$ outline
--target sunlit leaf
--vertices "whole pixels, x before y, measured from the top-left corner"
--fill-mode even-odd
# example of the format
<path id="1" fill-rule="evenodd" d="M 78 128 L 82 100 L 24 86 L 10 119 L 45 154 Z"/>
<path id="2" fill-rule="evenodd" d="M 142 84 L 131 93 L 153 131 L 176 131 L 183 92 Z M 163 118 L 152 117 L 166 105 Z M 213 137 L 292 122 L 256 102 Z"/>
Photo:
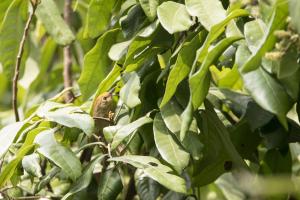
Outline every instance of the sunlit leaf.
<path id="1" fill-rule="evenodd" d="M 151 123 L 152 121 L 153 120 L 149 117 L 147 116 L 139 118 L 135 121 L 128 124 L 120 127 L 121 128 L 118 128 L 113 138 L 112 145 L 111 143 L 112 149 L 115 149 L 124 139 L 135 131 L 140 127 L 148 123 Z"/>
<path id="2" fill-rule="evenodd" d="M 162 164 L 155 158 L 149 156 L 145 156 L 125 155 L 127 156 L 117 157 L 111 158 L 110 161 L 113 161 L 124 162 L 134 166 L 135 167 L 141 169 L 148 176 L 161 184 L 166 187 L 174 191 L 182 193 L 186 193 L 186 187 L 185 180 L 182 178 L 178 176 L 171 174 L 172 170 L 171 168 Z"/>
<path id="3" fill-rule="evenodd" d="M 20 130 L 21 130 L 25 123 L 23 122 L 18 122 L 7 125 L 0 130 L 0 144 L 1 142 L 0 149 L 0 157 L 2 157 L 6 152 L 15 139 L 15 138 L 18 134 Z"/>
<path id="4" fill-rule="evenodd" d="M 156 13 L 159 2 L 159 0 L 139 0 L 140 3 L 146 15 L 151 21 L 155 19 L 157 13 Z"/>
<path id="5" fill-rule="evenodd" d="M 242 77 L 244 81 L 244 85 L 256 102 L 265 109 L 272 113 L 276 115 L 284 126 L 287 126 L 287 123 L 285 115 L 292 106 L 292 101 L 283 88 L 271 75 L 266 72 L 263 68 L 259 67 L 258 69 L 248 72 L 241 71 Z M 236 61 L 239 66 L 243 66 L 243 62 L 245 62 L 250 54 L 249 50 L 247 50 L 245 46 L 240 46 L 237 52 L 237 61 Z"/>
<path id="6" fill-rule="evenodd" d="M 65 147 L 60 144 L 53 141 L 54 142 L 48 142 L 50 136 L 50 138 L 54 138 L 54 132 L 55 131 L 51 130 L 48 132 L 43 132 L 35 139 L 35 143 L 39 145 L 40 146 L 37 150 L 38 152 L 54 163 L 59 167 L 60 167 L 65 174 L 74 181 L 75 180 L 81 175 L 81 170 L 82 170 L 80 161 L 79 160 L 76 156 L 70 149 Z"/>
<path id="7" fill-rule="evenodd" d="M 156 114 L 154 121 L 153 129 L 155 142 L 157 148 L 162 158 L 172 165 L 179 173 L 188 165 L 190 156 L 182 147 L 176 139 L 173 134 L 169 132 L 160 114 Z"/>
<path id="8" fill-rule="evenodd" d="M 27 173 L 29 173 L 29 174 L 40 178 L 41 177 L 42 177 L 40 162 L 40 156 L 35 153 L 24 157 L 22 160 L 22 166 Z"/>
<path id="9" fill-rule="evenodd" d="M 222 70 L 219 71 L 219 69 L 217 69 L 214 65 L 209 68 L 213 79 L 216 83 L 218 87 L 222 88 L 226 88 L 234 90 L 242 90 L 243 86 L 243 83 L 240 75 L 238 71 L 237 65 L 234 65 L 232 69 L 228 68 L 222 67 Z"/>
<path id="10" fill-rule="evenodd" d="M 270 21 L 268 25 L 268 29 L 266 31 L 263 38 L 259 44 L 256 49 L 252 54 L 247 60 L 241 68 L 241 71 L 246 73 L 259 68 L 261 64 L 261 60 L 265 53 L 273 48 L 274 45 L 276 41 L 276 37 L 273 32 L 280 29 L 284 26 L 286 18 L 288 15 L 288 1 L 286 0 L 277 0 L 274 9 L 271 20 Z"/>
<path id="11" fill-rule="evenodd" d="M 127 81 L 120 91 L 120 97 L 123 102 L 130 108 L 133 108 L 141 103 L 140 99 L 139 98 L 140 83 L 140 79 L 137 73 L 133 72 L 131 72 L 127 77 L 128 80 Z"/>
<path id="12" fill-rule="evenodd" d="M 88 7 L 87 18 L 87 22 L 85 28 L 84 35 L 89 37 L 94 38 L 100 35 L 102 33 L 101 32 L 105 31 L 110 21 L 112 10 L 115 4 L 116 0 L 112 0 L 108 1 L 104 0 L 91 0 Z M 99 15 L 100 13 L 101 17 L 99 19 Z"/>
<path id="13" fill-rule="evenodd" d="M 196 16 L 198 17 L 201 24 L 208 30 L 210 30 L 213 25 L 217 24 L 226 18 L 226 11 L 223 7 L 221 1 L 217 0 L 212 0 L 208 1 L 202 0 L 185 0 L 186 7 L 188 11 L 192 16 Z"/>
<path id="14" fill-rule="evenodd" d="M 190 17 L 184 5 L 172 1 L 168 1 L 163 3 L 157 8 L 157 12 L 158 18 L 163 27 L 171 34 L 177 32 L 188 30 L 193 24 L 193 22 Z"/>
<path id="15" fill-rule="evenodd" d="M 42 0 L 38 7 L 37 6 L 36 14 L 37 18 L 41 21 L 49 34 L 53 37 L 56 42 L 62 45 L 65 45 L 71 43 L 75 38 L 74 34 L 72 32 L 61 16 L 61 14 L 56 4 L 53 0 Z"/>
<path id="16" fill-rule="evenodd" d="M 209 68 L 230 45 L 235 42 L 243 38 L 238 36 L 236 37 L 231 37 L 224 39 L 217 44 L 212 50 L 210 50 L 202 64 L 197 72 L 191 76 L 189 80 L 191 91 L 193 107 L 198 108 L 203 102 L 207 94 L 209 86 L 209 82 L 210 78 L 207 74 L 208 74 Z"/>
<path id="17" fill-rule="evenodd" d="M 300 16 L 299 9 L 300 11 L 300 2 L 297 0 L 289 0 L 289 10 L 291 18 L 292 23 L 293 23 L 296 28 L 298 32 L 299 34 L 300 32 L 300 24 L 298 20 Z"/>
<path id="18" fill-rule="evenodd" d="M 21 40 L 25 23 L 23 18 L 22 17 L 22 4 L 24 4 L 25 3 L 21 0 L 15 0 L 13 1 L 8 1 L 11 3 L 5 12 L 4 16 L 3 21 L 0 21 L 0 57 L 0 61 L 3 67 L 5 72 L 8 74 L 12 74 L 12 69 L 14 66 L 17 54 L 18 53 L 19 43 Z"/>
<path id="19" fill-rule="evenodd" d="M 37 135 L 44 132 L 50 132 L 54 133 L 53 130 L 45 130 L 48 128 L 39 127 L 41 128 L 37 128 L 29 132 L 26 137 L 25 141 L 21 147 L 16 154 L 16 155 L 13 160 L 6 165 L 5 166 L 1 172 L 0 177 L 0 186 L 3 186 L 13 175 L 16 169 L 22 160 L 25 155 L 29 153 L 29 151 L 33 149 L 35 146 L 34 141 Z"/>
<path id="20" fill-rule="evenodd" d="M 84 62 L 82 72 L 78 81 L 79 86 L 84 100 L 86 100 L 96 91 L 99 84 L 104 79 L 108 72 L 110 68 L 111 62 L 108 56 L 108 52 L 111 47 L 115 42 L 119 32 L 118 28 L 107 32 L 102 35 L 97 41 L 96 45 L 86 54 L 84 58 Z"/>
<path id="21" fill-rule="evenodd" d="M 263 41 L 263 38 L 266 33 L 267 27 L 265 23 L 261 20 L 259 19 L 257 19 L 246 23 L 244 27 L 245 30 L 244 31 L 246 41 L 251 52 L 256 52 Z"/>
<path id="22" fill-rule="evenodd" d="M 160 107 L 162 107 L 169 101 L 176 91 L 178 85 L 189 73 L 196 57 L 196 51 L 200 48 L 202 43 L 204 42 L 204 38 L 206 34 L 203 30 L 200 33 L 195 36 L 192 40 L 184 45 L 178 54 L 176 62 L 169 74 L 167 82 L 164 96 L 160 105 Z"/>
<path id="23" fill-rule="evenodd" d="M 87 135 L 91 135 L 93 133 L 94 129 L 94 121 L 92 117 L 88 114 L 81 110 L 79 107 L 73 106 L 64 105 L 64 104 L 55 103 L 48 101 L 50 102 L 47 102 L 39 108 L 37 112 L 38 116 L 42 117 L 46 119 L 71 128 L 75 127 L 80 129 L 84 131 Z"/>
<path id="24" fill-rule="evenodd" d="M 115 44 L 111 47 L 108 54 L 110 59 L 114 61 L 117 61 L 121 59 L 126 53 L 128 49 L 130 44 L 131 44 L 132 40 L 129 40 L 127 41 Z"/>

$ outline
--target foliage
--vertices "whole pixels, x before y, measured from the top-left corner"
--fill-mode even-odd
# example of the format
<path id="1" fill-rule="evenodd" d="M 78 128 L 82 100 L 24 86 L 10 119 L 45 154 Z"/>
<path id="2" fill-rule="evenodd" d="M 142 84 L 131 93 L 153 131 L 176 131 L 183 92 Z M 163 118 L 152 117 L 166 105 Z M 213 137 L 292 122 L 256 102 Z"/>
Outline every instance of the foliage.
<path id="1" fill-rule="evenodd" d="M 0 194 L 7 199 L 16 198 L 43 197 L 49 199 L 139 199 L 143 200 L 166 199 L 295 199 L 299 198 L 300 148 L 299 98 L 300 78 L 300 43 L 299 0 L 261 0 L 257 1 L 199 0 L 72 0 L 71 22 L 64 20 L 64 0 L 40 0 L 24 49 L 18 86 L 18 109 L 22 120 L 14 123 L 11 97 L 14 66 L 27 19 L 35 1 L 1 0 L 0 5 L 0 112 Z M 94 110 L 98 96 L 106 92 L 113 92 L 113 100 L 117 107 L 108 114 L 114 113 L 113 121 L 99 129 L 99 119 L 95 119 Z M 65 88 L 63 83 L 66 78 L 63 74 L 66 56 L 63 49 L 68 45 L 71 50 L 73 88 Z M 64 95 L 71 90 L 77 98 L 72 102 L 65 102 Z M 88 159 L 84 156 L 89 150 L 91 155 Z"/>

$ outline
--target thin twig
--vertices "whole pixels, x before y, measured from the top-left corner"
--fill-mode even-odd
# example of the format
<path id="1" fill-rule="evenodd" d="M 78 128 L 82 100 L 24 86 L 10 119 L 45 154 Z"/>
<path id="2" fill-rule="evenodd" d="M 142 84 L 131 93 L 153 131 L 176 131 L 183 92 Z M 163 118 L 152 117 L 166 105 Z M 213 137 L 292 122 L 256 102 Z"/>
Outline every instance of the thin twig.
<path id="1" fill-rule="evenodd" d="M 66 45 L 63 50 L 64 54 L 64 68 L 63 72 L 64 84 L 64 88 L 67 88 L 72 87 L 72 60 L 71 45 Z M 65 0 L 64 9 L 64 18 L 65 22 L 69 25 L 71 24 L 71 19 L 72 7 L 71 9 L 72 0 Z M 74 101 L 75 97 L 72 91 L 70 90 L 66 92 L 65 98 L 65 102 L 67 102 L 69 103 Z"/>
<path id="2" fill-rule="evenodd" d="M 23 197 L 16 197 L 13 199 L 18 200 L 24 200 L 37 199 L 46 198 L 42 196 L 25 196 Z"/>
<path id="3" fill-rule="evenodd" d="M 29 32 L 30 25 L 32 21 L 34 15 L 38 4 L 36 3 L 32 3 L 32 11 L 29 16 L 26 23 L 23 34 L 20 44 L 17 56 L 16 62 L 14 75 L 13 82 L 13 95 L 12 93 L 13 108 L 15 115 L 15 120 L 18 121 L 20 120 L 17 104 L 18 82 L 19 75 L 20 71 L 21 62 L 24 50 L 24 46 Z"/>
<path id="4" fill-rule="evenodd" d="M 102 142 L 91 142 L 93 143 L 89 143 L 81 147 L 77 150 L 75 151 L 75 155 L 76 154 L 85 149 L 88 147 L 93 146 L 100 145 L 102 147 L 106 148 L 105 144 Z"/>

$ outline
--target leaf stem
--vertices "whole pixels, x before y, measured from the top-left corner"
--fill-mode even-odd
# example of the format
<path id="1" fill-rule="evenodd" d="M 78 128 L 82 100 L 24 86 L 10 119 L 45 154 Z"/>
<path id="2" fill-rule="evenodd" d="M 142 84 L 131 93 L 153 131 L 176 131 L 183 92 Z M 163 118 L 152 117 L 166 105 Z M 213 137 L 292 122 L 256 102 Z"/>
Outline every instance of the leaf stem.
<path id="1" fill-rule="evenodd" d="M 36 4 L 32 3 L 32 11 L 29 16 L 26 23 L 22 37 L 19 48 L 16 60 L 14 75 L 13 80 L 13 92 L 12 96 L 14 115 L 15 113 L 15 119 L 17 122 L 20 121 L 19 113 L 17 104 L 18 104 L 17 100 L 18 86 L 18 82 L 20 70 L 21 62 L 24 51 L 24 48 L 26 40 L 28 36 L 30 25 L 31 23 L 37 7 L 38 6 L 37 2 Z"/>

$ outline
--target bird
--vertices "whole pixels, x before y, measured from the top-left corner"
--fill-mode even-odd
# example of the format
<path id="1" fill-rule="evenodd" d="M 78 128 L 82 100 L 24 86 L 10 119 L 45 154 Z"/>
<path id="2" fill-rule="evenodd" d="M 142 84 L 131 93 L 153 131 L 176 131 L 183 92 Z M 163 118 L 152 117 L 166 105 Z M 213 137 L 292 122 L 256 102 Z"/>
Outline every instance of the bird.
<path id="1" fill-rule="evenodd" d="M 92 115 L 95 121 L 95 133 L 98 134 L 100 133 L 100 137 L 102 133 L 104 127 L 111 125 L 113 122 L 113 118 L 115 107 L 115 102 L 114 102 L 112 93 L 108 92 L 105 92 L 103 93 L 97 97 L 93 104 L 92 109 Z"/>
<path id="2" fill-rule="evenodd" d="M 94 131 L 97 136 L 99 136 L 100 141 L 107 145 L 107 143 L 104 137 L 103 131 L 103 127 L 104 128 L 113 124 L 113 120 L 114 112 L 116 106 L 114 101 L 112 92 L 105 92 L 96 97 L 96 98 L 92 106 L 92 116 L 94 120 L 95 124 L 95 128 Z M 85 161 L 89 162 L 91 158 L 92 154 L 92 148 L 88 148 L 83 151 L 83 152 L 80 159 L 82 162 Z M 90 140 L 93 140 L 96 138 L 89 138 L 89 142 L 94 142 Z"/>

